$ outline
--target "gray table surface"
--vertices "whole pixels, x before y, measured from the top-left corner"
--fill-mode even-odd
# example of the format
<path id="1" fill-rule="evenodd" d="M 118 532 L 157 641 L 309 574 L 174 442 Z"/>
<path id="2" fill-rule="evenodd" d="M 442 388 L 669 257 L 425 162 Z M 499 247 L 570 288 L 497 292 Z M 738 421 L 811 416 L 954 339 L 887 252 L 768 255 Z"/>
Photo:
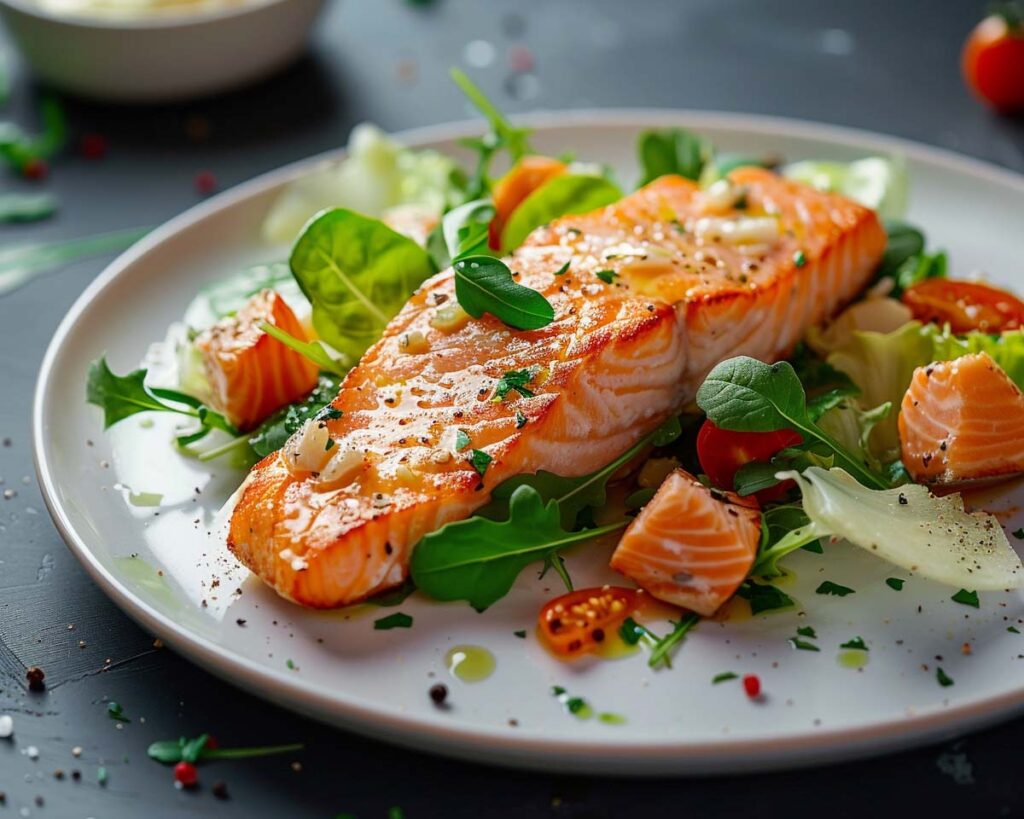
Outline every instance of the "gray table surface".
<path id="1" fill-rule="evenodd" d="M 71 817 L 251 816 L 383 817 L 399 806 L 407 817 L 604 817 L 673 815 L 852 816 L 912 807 L 923 815 L 1002 816 L 1024 814 L 1024 779 L 1019 774 L 1020 720 L 937 747 L 819 770 L 734 778 L 621 781 L 506 771 L 420 755 L 320 726 L 242 693 L 162 649 L 113 606 L 78 567 L 47 517 L 33 475 L 29 435 L 30 397 L 43 351 L 59 319 L 107 259 L 78 263 L 0 299 L 0 440 L 0 476 L 16 496 L 0 502 L 0 712 L 15 716 L 15 739 L 0 742 L 0 814 Z M 843 4 L 801 0 L 633 0 L 445 0 L 428 6 L 389 0 L 329 0 L 308 57 L 268 83 L 217 99 L 172 107 L 128 109 L 67 100 L 75 132 L 98 131 L 110 139 L 110 156 L 97 164 L 71 154 L 57 161 L 48 188 L 62 198 L 60 216 L 40 225 L 0 228 L 0 245 L 162 222 L 198 201 L 191 181 L 198 170 L 210 169 L 224 188 L 292 160 L 343 144 L 352 124 L 368 119 L 392 130 L 465 117 L 467 107 L 445 77 L 448 65 L 464 64 L 466 43 L 480 39 L 495 46 L 496 59 L 475 74 L 507 111 L 613 106 L 663 106 L 767 113 L 862 127 L 933 143 L 1024 171 L 1024 122 L 994 117 L 970 100 L 958 77 L 957 50 L 983 4 L 865 0 Z M 204 786 L 193 793 L 173 790 L 169 771 L 145 758 L 149 741 L 206 731 L 233 745 L 302 741 L 306 751 L 289 757 L 221 763 L 202 770 Z M 15 80 L 9 116 L 27 122 L 39 93 L 0 31 Z M 510 80 L 509 48 L 525 45 L 534 60 L 533 78 Z M 50 687 L 42 696 L 25 690 L 24 671 L 30 664 L 44 667 Z M 121 702 L 134 719 L 123 727 L 107 717 L 105 698 Z M 210 124 L 208 139 L 196 141 L 185 134 L 198 116 Z M 215 778 L 227 782 L 231 799 L 221 802 L 209 792 Z M 5 174 L 2 189 L 29 187 Z M 105 786 L 96 781 L 100 765 L 109 773 Z"/>

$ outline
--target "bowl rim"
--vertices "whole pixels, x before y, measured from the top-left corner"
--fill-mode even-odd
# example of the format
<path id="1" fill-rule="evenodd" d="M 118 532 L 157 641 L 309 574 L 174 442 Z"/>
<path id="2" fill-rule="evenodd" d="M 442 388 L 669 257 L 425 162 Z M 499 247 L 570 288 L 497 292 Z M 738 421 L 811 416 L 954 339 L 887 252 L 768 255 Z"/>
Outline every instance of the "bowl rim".
<path id="1" fill-rule="evenodd" d="M 82 13 L 64 13 L 56 12 L 32 0 L 0 0 L 0 10 L 7 9 L 45 23 L 91 30 L 160 30 L 186 28 L 241 17 L 276 6 L 283 6 L 288 0 L 238 0 L 237 4 L 224 7 L 200 8 L 194 11 L 178 11 L 166 13 L 141 14 L 136 17 Z"/>

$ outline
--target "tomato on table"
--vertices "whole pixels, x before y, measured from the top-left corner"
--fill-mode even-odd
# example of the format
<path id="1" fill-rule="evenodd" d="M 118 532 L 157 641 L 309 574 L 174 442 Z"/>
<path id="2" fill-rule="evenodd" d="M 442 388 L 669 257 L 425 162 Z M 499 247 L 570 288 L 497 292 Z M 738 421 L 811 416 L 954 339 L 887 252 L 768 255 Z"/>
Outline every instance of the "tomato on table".
<path id="1" fill-rule="evenodd" d="M 965 44 L 961 61 L 965 80 L 973 93 L 998 111 L 1008 113 L 1024 110 L 1024 16 L 1018 6 L 1007 3 L 979 23 L 969 36 Z"/>
<path id="2" fill-rule="evenodd" d="M 902 302 L 912 310 L 914 318 L 926 323 L 949 324 L 953 333 L 962 333 L 978 330 L 993 333 L 1024 328 L 1024 302 L 1004 290 L 980 283 L 937 278 L 923 281 L 912 286 L 902 293 Z"/>
<path id="3" fill-rule="evenodd" d="M 548 647 L 556 654 L 570 659 L 596 650 L 639 606 L 641 592 L 635 589 L 613 586 L 604 586 L 573 591 L 552 600 L 543 606 L 539 615 L 539 630 Z"/>
<path id="4" fill-rule="evenodd" d="M 739 468 L 751 462 L 765 463 L 784 448 L 800 445 L 802 438 L 798 433 L 788 429 L 769 432 L 743 432 L 721 429 L 707 419 L 699 431 L 696 444 L 698 458 L 702 468 L 715 486 L 729 490 L 734 489 L 734 477 Z M 793 484 L 790 480 L 757 492 L 755 496 L 761 504 L 781 500 Z"/>

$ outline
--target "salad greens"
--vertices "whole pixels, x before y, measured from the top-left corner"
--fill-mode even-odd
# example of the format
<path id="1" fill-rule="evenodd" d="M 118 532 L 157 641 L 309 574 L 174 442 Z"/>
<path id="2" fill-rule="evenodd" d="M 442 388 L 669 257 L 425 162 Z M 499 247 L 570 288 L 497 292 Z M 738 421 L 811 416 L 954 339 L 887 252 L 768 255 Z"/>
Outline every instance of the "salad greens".
<path id="1" fill-rule="evenodd" d="M 847 163 L 809 160 L 784 165 L 780 170 L 783 175 L 811 185 L 821 190 L 838 193 L 847 196 L 876 211 L 885 218 L 900 218 L 907 208 L 908 179 L 905 163 L 900 156 L 887 157 L 870 157 Z"/>
<path id="2" fill-rule="evenodd" d="M 571 532 L 562 527 L 558 500 L 545 501 L 534 487 L 523 485 L 514 490 L 509 501 L 509 518 L 503 521 L 474 518 L 449 524 L 423 538 L 413 551 L 410 572 L 416 586 L 430 597 L 441 600 L 465 600 L 478 610 L 484 610 L 507 594 L 518 575 L 529 564 L 547 559 L 566 547 L 624 528 L 626 521 L 597 528 Z"/>
<path id="3" fill-rule="evenodd" d="M 378 338 L 388 322 L 404 305 L 410 293 L 436 270 L 428 253 L 410 239 L 394 231 L 379 221 L 342 208 L 334 208 L 320 214 L 305 227 L 294 244 L 288 263 L 297 282 L 312 305 L 313 324 L 318 336 L 339 352 L 356 359 Z"/>
<path id="4" fill-rule="evenodd" d="M 802 472 L 790 471 L 779 476 L 796 481 L 801 489 L 803 509 L 810 521 L 759 552 L 752 574 L 764 576 L 779 574 L 778 561 L 797 548 L 823 537 L 839 537 L 917 575 L 950 585 L 986 589 L 1018 588 L 1024 581 L 1024 566 L 1009 544 L 997 520 L 987 513 L 966 513 L 961 495 L 933 496 L 925 486 L 910 485 L 884 490 L 868 489 L 843 470 L 809 467 Z"/>
<path id="5" fill-rule="evenodd" d="M 456 296 L 461 307 L 472 317 L 478 318 L 485 313 L 490 313 L 506 324 L 518 330 L 533 330 L 545 327 L 554 320 L 554 309 L 542 294 L 514 281 L 511 270 L 501 260 L 489 256 L 473 255 L 456 260 L 453 266 Z"/>
<path id="6" fill-rule="evenodd" d="M 552 178 L 535 190 L 520 203 L 512 213 L 502 232 L 501 243 L 503 249 L 510 250 L 519 246 L 534 229 L 562 216 L 585 213 L 613 203 L 622 198 L 623 193 L 615 184 L 600 176 L 567 174 Z"/>
<path id="7" fill-rule="evenodd" d="M 306 342 L 295 338 L 285 331 L 267 322 L 263 322 L 259 327 L 263 331 L 319 366 L 321 371 L 332 373 L 336 375 L 343 376 L 350 367 L 332 357 L 321 343 L 317 341 Z"/>
<path id="8" fill-rule="evenodd" d="M 51 195 L 44 193 L 8 193 L 0 195 L 0 222 L 9 223 L 38 221 L 47 218 L 55 213 L 57 209 L 57 199 Z"/>
<path id="9" fill-rule="evenodd" d="M 886 478 L 870 470 L 852 453 L 817 424 L 809 415 L 805 391 L 791 364 L 785 361 L 770 365 L 745 356 L 740 356 L 722 362 L 713 368 L 698 391 L 697 404 L 714 424 L 722 429 L 749 432 L 769 432 L 782 429 L 798 431 L 805 443 L 816 441 L 828 449 L 838 465 L 842 466 L 867 486 L 883 488 L 889 485 Z"/>
<path id="10" fill-rule="evenodd" d="M 705 140 L 682 128 L 670 128 L 661 130 L 653 130 L 642 132 L 638 139 L 637 151 L 641 170 L 641 179 L 637 186 L 643 186 L 661 176 L 668 174 L 677 174 L 695 181 L 700 179 L 703 168 L 712 158 L 713 150 L 711 145 Z"/>

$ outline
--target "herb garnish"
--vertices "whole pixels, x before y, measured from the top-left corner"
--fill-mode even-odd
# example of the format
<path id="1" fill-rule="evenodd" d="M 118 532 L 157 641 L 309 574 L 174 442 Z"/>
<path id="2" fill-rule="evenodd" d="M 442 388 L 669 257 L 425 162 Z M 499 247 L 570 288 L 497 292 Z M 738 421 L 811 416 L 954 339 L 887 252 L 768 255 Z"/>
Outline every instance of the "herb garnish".
<path id="1" fill-rule="evenodd" d="M 817 639 L 817 635 L 813 627 L 807 626 L 797 627 L 797 634 L 804 637 L 808 637 L 813 639 Z"/>
<path id="2" fill-rule="evenodd" d="M 607 284 L 612 284 L 617 277 L 618 279 L 618 273 L 609 269 L 595 271 L 595 276 Z"/>
<path id="3" fill-rule="evenodd" d="M 461 451 L 470 445 L 471 441 L 470 437 L 466 431 L 460 428 L 456 430 L 455 443 L 455 447 L 456 451 Z"/>
<path id="4" fill-rule="evenodd" d="M 130 723 L 131 719 L 126 716 L 123 711 L 123 707 L 118 703 L 114 701 L 110 701 L 107 705 L 107 713 L 110 718 L 123 723 Z"/>
<path id="5" fill-rule="evenodd" d="M 737 589 L 737 594 L 743 599 L 747 600 L 751 608 L 751 614 L 756 615 L 763 612 L 791 607 L 795 605 L 794 601 L 781 590 L 771 584 L 760 584 L 749 578 Z"/>
<path id="6" fill-rule="evenodd" d="M 963 589 L 961 589 L 952 596 L 951 599 L 958 603 L 976 608 L 980 608 L 980 603 L 977 591 L 970 591 Z"/>
<path id="7" fill-rule="evenodd" d="M 482 450 L 476 449 L 472 449 L 469 461 L 474 470 L 475 470 L 482 478 L 493 459 L 489 454 Z"/>
<path id="8" fill-rule="evenodd" d="M 717 684 L 739 678 L 737 674 L 731 671 L 727 671 L 715 675 L 712 679 L 712 684 Z"/>
<path id="9" fill-rule="evenodd" d="M 1009 626 L 1008 628 L 1007 626 L 1007 631 L 1012 633 L 1019 634 L 1021 633 L 1017 628 L 1013 626 Z"/>
<path id="10" fill-rule="evenodd" d="M 409 615 L 402 612 L 397 612 L 374 621 L 374 630 L 389 630 L 397 628 L 410 628 L 413 624 L 413 618 Z"/>
<path id="11" fill-rule="evenodd" d="M 472 317 L 479 318 L 487 311 L 509 326 L 519 330 L 535 330 L 546 326 L 554 320 L 554 308 L 541 293 L 515 282 L 509 268 L 501 260 L 486 256 L 473 255 L 457 260 L 453 267 L 455 282 L 456 297 L 461 307 Z"/>
<path id="12" fill-rule="evenodd" d="M 553 275 L 558 276 L 564 275 L 569 271 L 571 263 L 571 259 L 562 266 L 562 267 L 555 271 Z"/>
<path id="13" fill-rule="evenodd" d="M 862 637 L 858 636 L 840 644 L 840 648 L 845 649 L 868 651 L 869 649 Z"/>
<path id="14" fill-rule="evenodd" d="M 528 421 L 527 416 L 519 410 L 516 410 L 515 416 L 516 422 L 516 429 L 520 429 L 526 425 Z"/>
<path id="15" fill-rule="evenodd" d="M 670 653 L 673 648 L 682 641 L 686 634 L 701 620 L 698 614 L 690 613 L 685 615 L 678 621 L 673 622 L 673 630 L 666 636 L 655 640 L 648 663 L 649 667 L 656 668 L 659 663 L 664 663 L 666 668 L 671 668 Z"/>
<path id="16" fill-rule="evenodd" d="M 795 266 L 799 269 L 804 267 L 807 263 L 807 259 L 806 254 L 801 250 L 797 250 L 793 255 L 793 262 Z"/>
<path id="17" fill-rule="evenodd" d="M 527 635 L 526 630 L 517 630 L 512 633 L 518 638 L 525 639 Z"/>
<path id="18" fill-rule="evenodd" d="M 507 371 L 501 376 L 496 385 L 493 401 L 499 402 L 505 399 L 510 391 L 515 391 L 525 398 L 533 397 L 534 393 L 525 386 L 535 377 L 535 371 L 531 368 L 526 369 Z"/>
<path id="19" fill-rule="evenodd" d="M 949 687 L 955 684 L 953 679 L 947 675 L 941 667 L 937 667 L 936 672 L 936 679 L 940 686 L 945 687 Z"/>
<path id="20" fill-rule="evenodd" d="M 817 594 L 843 597 L 855 593 L 854 589 L 829 581 L 823 581 L 815 591 Z"/>
<path id="21" fill-rule="evenodd" d="M 794 649 L 815 652 L 819 652 L 820 648 L 815 644 L 803 639 L 800 637 L 791 637 L 787 640 Z"/>
<path id="22" fill-rule="evenodd" d="M 885 581 L 886 585 L 893 589 L 900 592 L 903 588 L 905 581 L 904 579 L 896 578 L 887 578 Z"/>
<path id="23" fill-rule="evenodd" d="M 645 185 L 659 177 L 668 174 L 677 174 L 692 180 L 698 180 L 705 163 L 711 159 L 712 151 L 710 143 L 681 128 L 667 128 L 669 129 L 644 131 L 639 135 L 637 147 L 642 174 L 639 185 Z"/>
<path id="24" fill-rule="evenodd" d="M 1013 532 L 1012 533 L 1015 538 L 1024 540 L 1024 527 L 1022 527 Z"/>
<path id="25" fill-rule="evenodd" d="M 341 376 L 344 376 L 350 367 L 343 361 L 337 360 L 330 356 L 319 341 L 303 341 L 292 336 L 285 331 L 267 322 L 263 322 L 260 326 L 261 330 L 318 366 L 319 370 Z"/>
<path id="26" fill-rule="evenodd" d="M 182 761 L 193 763 L 204 760 L 223 759 L 240 759 L 266 756 L 302 750 L 304 746 L 300 744 L 238 748 L 206 747 L 211 735 L 205 733 L 191 740 L 182 737 L 177 740 L 160 741 L 152 743 L 147 750 L 148 757 L 164 764 L 175 764 Z"/>

